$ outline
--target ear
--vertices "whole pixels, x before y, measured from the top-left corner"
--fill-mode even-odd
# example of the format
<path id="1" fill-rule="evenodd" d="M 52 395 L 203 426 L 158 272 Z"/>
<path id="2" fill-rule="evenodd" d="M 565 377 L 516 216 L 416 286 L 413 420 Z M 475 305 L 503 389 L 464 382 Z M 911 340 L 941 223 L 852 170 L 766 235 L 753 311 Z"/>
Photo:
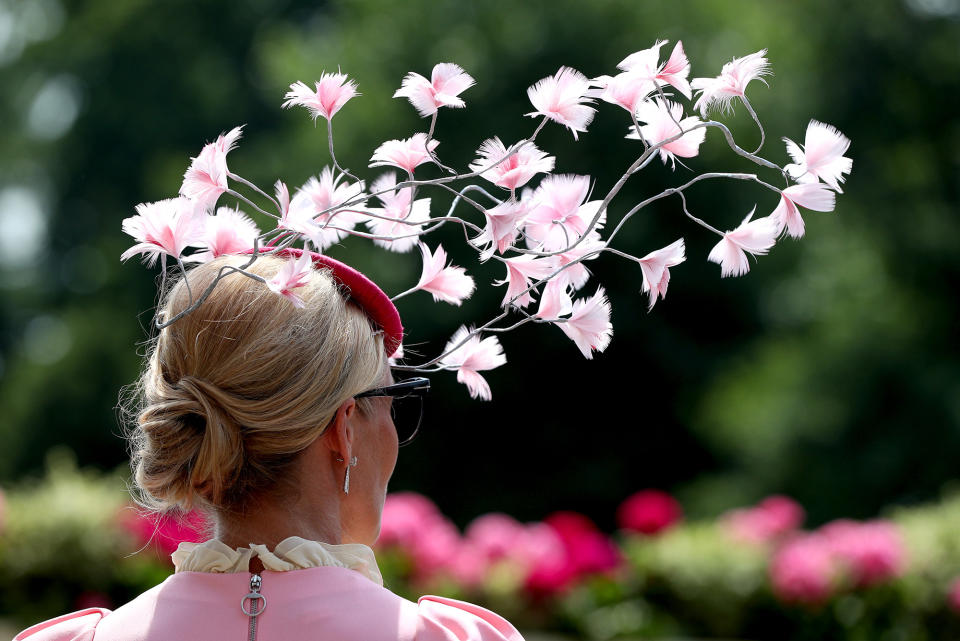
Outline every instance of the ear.
<path id="1" fill-rule="evenodd" d="M 349 461 L 352 455 L 356 428 L 355 424 L 358 411 L 355 399 L 349 398 L 339 407 L 323 437 L 325 443 L 335 458 L 341 458 L 345 461 Z"/>

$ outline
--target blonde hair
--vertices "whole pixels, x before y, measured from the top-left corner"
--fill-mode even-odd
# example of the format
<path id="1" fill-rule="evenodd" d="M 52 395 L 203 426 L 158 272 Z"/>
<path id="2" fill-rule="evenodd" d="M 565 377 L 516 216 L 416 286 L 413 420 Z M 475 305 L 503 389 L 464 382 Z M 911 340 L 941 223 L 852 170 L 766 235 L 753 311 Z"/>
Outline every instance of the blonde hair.
<path id="1" fill-rule="evenodd" d="M 223 278 L 200 307 L 159 332 L 147 355 L 144 370 L 126 405 L 129 426 L 127 430 L 137 500 L 146 507 L 161 511 L 198 508 L 217 513 L 242 513 L 252 500 L 282 492 L 300 453 L 320 435 L 345 399 L 381 383 L 387 367 L 382 336 L 360 308 L 347 300 L 328 270 L 317 270 L 308 284 L 296 290 L 306 305 L 301 309 L 256 281 L 236 272 Z M 192 269 L 186 278 L 194 297 L 205 289 L 224 265 L 240 265 L 239 257 L 223 257 Z M 161 305 L 162 317 L 171 318 L 189 305 L 190 294 L 183 278 L 168 291 Z M 248 270 L 269 280 L 283 264 L 283 259 L 267 255 L 258 259 Z"/>

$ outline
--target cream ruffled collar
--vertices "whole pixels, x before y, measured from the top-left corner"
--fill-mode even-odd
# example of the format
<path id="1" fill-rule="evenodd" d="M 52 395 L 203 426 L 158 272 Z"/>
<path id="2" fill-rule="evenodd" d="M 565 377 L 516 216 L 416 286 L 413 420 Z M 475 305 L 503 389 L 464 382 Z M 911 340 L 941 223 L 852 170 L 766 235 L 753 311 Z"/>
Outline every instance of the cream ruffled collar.
<path id="1" fill-rule="evenodd" d="M 383 581 L 372 548 L 362 544 L 329 544 L 293 536 L 281 541 L 271 553 L 265 545 L 251 544 L 249 548 L 231 548 L 218 539 L 212 539 L 202 543 L 181 542 L 176 551 L 171 554 L 176 572 L 188 572 L 237 573 L 248 572 L 250 558 L 257 556 L 261 561 L 265 569 L 275 571 L 286 571 L 324 566 L 341 567 L 357 571 L 382 587 Z"/>

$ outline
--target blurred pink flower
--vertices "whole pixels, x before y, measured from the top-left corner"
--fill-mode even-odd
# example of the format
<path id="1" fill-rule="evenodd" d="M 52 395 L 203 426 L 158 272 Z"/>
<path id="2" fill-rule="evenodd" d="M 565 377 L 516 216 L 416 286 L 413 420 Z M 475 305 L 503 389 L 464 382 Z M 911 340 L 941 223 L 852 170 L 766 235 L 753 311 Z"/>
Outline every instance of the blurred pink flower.
<path id="1" fill-rule="evenodd" d="M 447 569 L 452 577 L 458 581 L 461 585 L 472 588 L 482 584 L 490 565 L 489 560 L 482 549 L 470 541 L 461 541 L 456 552 L 450 561 Z"/>
<path id="2" fill-rule="evenodd" d="M 443 516 L 422 523 L 417 535 L 412 544 L 408 549 L 414 562 L 417 578 L 426 579 L 439 574 L 449 572 L 462 547 L 462 541 L 459 531 L 453 523 Z"/>
<path id="3" fill-rule="evenodd" d="M 947 597 L 947 604 L 955 613 L 960 614 L 960 576 L 952 581 L 949 587 Z"/>
<path id="4" fill-rule="evenodd" d="M 776 495 L 766 498 L 755 506 L 749 508 L 734 510 L 720 518 L 724 527 L 736 538 L 743 541 L 757 543 L 772 541 L 792 532 L 802 524 L 805 515 L 803 509 L 797 502 L 786 496 Z"/>
<path id="5" fill-rule="evenodd" d="M 543 521 L 555 531 L 564 546 L 575 577 L 607 571 L 618 567 L 620 563 L 619 551 L 609 538 L 598 530 L 590 519 L 579 513 L 568 511 L 560 511 L 549 516 Z"/>
<path id="6" fill-rule="evenodd" d="M 526 525 L 517 545 L 513 552 L 516 558 L 528 568 L 528 576 L 545 568 L 556 567 L 566 562 L 566 550 L 562 540 L 553 527 L 545 523 L 538 522 Z"/>
<path id="7" fill-rule="evenodd" d="M 820 531 L 828 541 L 835 558 L 850 573 L 850 577 L 855 585 L 865 587 L 886 581 L 901 574 L 906 565 L 906 550 L 901 536 L 895 524 L 888 521 L 879 520 L 864 522 L 845 520 L 838 520 L 823 526 Z"/>
<path id="8" fill-rule="evenodd" d="M 570 129 L 576 141 L 578 132 L 585 132 L 587 125 L 592 121 L 596 110 L 585 103 L 593 102 L 589 97 L 589 79 L 577 70 L 567 67 L 561 67 L 555 75 L 540 80 L 527 89 L 528 97 L 536 110 L 525 115 L 532 117 L 544 116 Z"/>
<path id="9" fill-rule="evenodd" d="M 437 112 L 440 107 L 445 106 L 462 108 L 466 105 L 458 95 L 475 84 L 475 80 L 458 65 L 451 63 L 438 63 L 433 68 L 430 81 L 416 72 L 409 72 L 404 78 L 400 88 L 394 93 L 393 98 L 406 97 L 422 117 L 429 116 Z"/>
<path id="10" fill-rule="evenodd" d="M 462 544 L 459 532 L 452 522 L 445 518 L 432 501 L 423 495 L 411 492 L 387 494 L 383 509 L 380 534 L 377 543 L 378 547 L 396 547 L 409 556 L 414 565 L 414 575 L 421 580 L 427 579 L 439 573 L 453 573 Z"/>
<path id="11" fill-rule="evenodd" d="M 119 519 L 121 527 L 134 536 L 139 545 L 151 544 L 165 557 L 169 557 L 181 542 L 202 542 L 208 538 L 206 534 L 209 525 L 206 519 L 200 512 L 192 511 L 184 515 L 150 513 L 132 507 L 122 511 Z"/>
<path id="12" fill-rule="evenodd" d="M 617 523 L 623 529 L 649 535 L 656 534 L 670 528 L 682 519 L 682 509 L 679 503 L 670 495 L 662 491 L 653 489 L 648 489 L 637 492 L 626 499 L 619 507 L 617 511 Z"/>
<path id="13" fill-rule="evenodd" d="M 428 522 L 443 517 L 436 506 L 428 497 L 412 492 L 399 492 L 387 494 L 382 513 L 380 534 L 377 543 L 378 547 L 391 545 L 408 546 L 417 538 L 420 527 L 422 523 Z"/>
<path id="14" fill-rule="evenodd" d="M 511 556 L 520 543 L 525 534 L 525 527 L 512 517 L 501 513 L 489 513 L 476 518 L 467 528 L 465 532 L 466 539 L 489 561 L 496 561 Z"/>
<path id="15" fill-rule="evenodd" d="M 770 577 L 774 593 L 783 601 L 810 604 L 819 604 L 826 600 L 833 592 L 836 581 L 836 571 L 831 544 L 827 537 L 819 533 L 802 534 L 789 540 L 776 550 L 769 566 Z"/>
<path id="16" fill-rule="evenodd" d="M 329 121 L 349 99 L 358 95 L 356 82 L 348 79 L 347 74 L 322 72 L 320 80 L 315 83 L 315 90 L 310 89 L 304 82 L 298 81 L 290 85 L 290 89 L 285 95 L 285 101 L 281 108 L 289 108 L 297 105 L 304 106 L 311 114 L 315 121 L 318 117 L 323 117 Z"/>

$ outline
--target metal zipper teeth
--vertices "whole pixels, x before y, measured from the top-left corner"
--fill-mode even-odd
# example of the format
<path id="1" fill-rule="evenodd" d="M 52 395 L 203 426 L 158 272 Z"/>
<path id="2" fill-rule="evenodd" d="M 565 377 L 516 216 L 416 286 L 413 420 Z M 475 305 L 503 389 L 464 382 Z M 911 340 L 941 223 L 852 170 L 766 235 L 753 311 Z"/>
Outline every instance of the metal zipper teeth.
<path id="1" fill-rule="evenodd" d="M 250 580 L 250 592 L 241 599 L 241 611 L 249 617 L 249 626 L 248 641 L 256 641 L 256 629 L 257 617 L 265 611 L 267 603 L 265 596 L 260 593 L 262 582 L 262 577 L 257 573 L 252 573 Z M 248 611 L 245 603 L 250 600 L 250 606 Z M 263 607 L 259 608 L 261 600 L 263 603 Z"/>

